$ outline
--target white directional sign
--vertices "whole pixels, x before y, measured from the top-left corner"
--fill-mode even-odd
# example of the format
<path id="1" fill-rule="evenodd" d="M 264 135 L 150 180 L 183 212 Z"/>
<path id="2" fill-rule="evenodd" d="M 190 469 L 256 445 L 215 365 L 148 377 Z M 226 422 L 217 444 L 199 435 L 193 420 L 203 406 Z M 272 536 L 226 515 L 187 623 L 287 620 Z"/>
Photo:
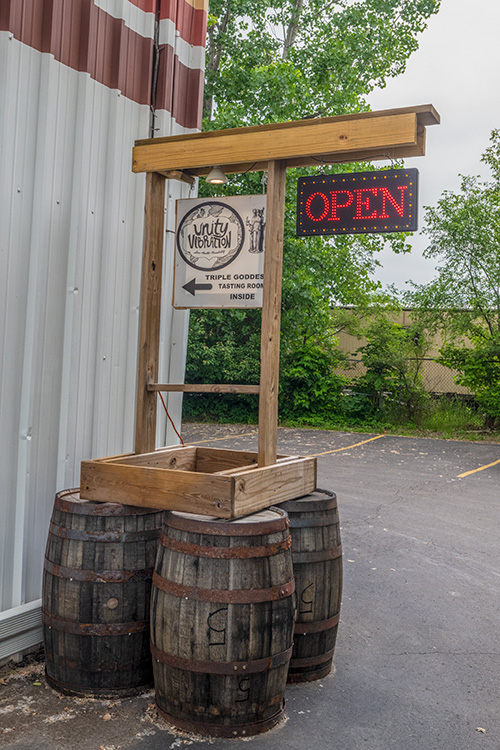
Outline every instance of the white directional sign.
<path id="1" fill-rule="evenodd" d="M 239 196 L 198 199 L 183 199 L 177 201 L 176 251 L 173 303 L 175 308 L 257 308 L 262 306 L 265 217 L 266 195 Z"/>

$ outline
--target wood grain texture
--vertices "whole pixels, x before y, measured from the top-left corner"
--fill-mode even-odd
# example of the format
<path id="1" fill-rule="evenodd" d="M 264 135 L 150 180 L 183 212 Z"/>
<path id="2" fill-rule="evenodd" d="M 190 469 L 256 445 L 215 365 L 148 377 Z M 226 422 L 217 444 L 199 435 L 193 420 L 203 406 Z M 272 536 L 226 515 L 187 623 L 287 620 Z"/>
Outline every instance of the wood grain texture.
<path id="1" fill-rule="evenodd" d="M 279 376 L 282 271 L 286 180 L 286 165 L 282 162 L 270 162 L 268 169 L 263 291 L 263 299 L 261 333 L 261 362 L 259 410 L 258 461 L 260 467 L 276 463 Z"/>
<path id="2" fill-rule="evenodd" d="M 142 507 L 198 513 L 224 518 L 235 518 L 308 493 L 315 489 L 317 458 L 279 456 L 275 464 L 264 467 L 256 466 L 257 453 L 253 452 L 190 446 L 157 450 L 148 454 L 135 454 L 81 462 L 80 492 L 83 499 L 95 501 L 120 503 Z"/>
<path id="3" fill-rule="evenodd" d="M 220 384 L 148 384 L 148 391 L 154 391 L 200 393 L 206 392 L 211 393 L 258 394 L 260 389 L 258 385 Z"/>
<path id="4" fill-rule="evenodd" d="M 177 170 L 172 170 L 168 171 L 159 172 L 167 179 L 172 179 L 191 185 L 195 184 L 195 177 L 189 173 Z"/>
<path id="5" fill-rule="evenodd" d="M 148 466 L 172 470 L 196 471 L 196 458 L 197 448 L 193 446 L 176 446 L 163 449 L 158 449 L 149 453 L 141 454 L 134 454 L 112 457 L 108 459 L 97 459 L 98 462 L 115 463 L 134 466 Z"/>
<path id="6" fill-rule="evenodd" d="M 394 160 L 413 157 L 425 156 L 426 130 L 418 128 L 416 144 L 401 146 L 392 146 L 387 144 L 383 147 L 360 149 L 331 153 L 323 153 L 309 157 L 289 157 L 286 161 L 287 168 L 296 168 L 316 166 L 323 164 L 332 164 L 362 161 L 369 161 L 386 160 L 390 158 Z M 244 162 L 222 165 L 225 174 L 238 174 L 244 172 L 266 171 L 268 163 L 267 160 Z M 206 177 L 212 167 L 194 167 L 190 170 L 195 176 Z"/>
<path id="7" fill-rule="evenodd" d="M 162 513 L 157 511 L 138 512 L 134 509 L 82 501 L 77 491 L 57 493 L 46 548 L 42 597 L 42 614 L 47 680 L 59 691 L 74 695 L 104 697 L 123 697 L 134 694 L 152 682 L 151 656 L 149 646 L 149 608 L 152 574 L 162 522 Z"/>
<path id="8" fill-rule="evenodd" d="M 252 470 L 258 468 L 258 464 L 256 462 L 252 462 L 252 463 L 246 466 L 240 467 L 235 467 L 215 472 L 219 474 L 225 475 L 237 473 L 241 471 Z"/>
<path id="9" fill-rule="evenodd" d="M 417 143 L 417 119 L 415 114 L 403 114 L 373 119 L 368 124 L 361 120 L 337 122 L 329 118 L 313 120 L 297 129 L 292 123 L 278 131 L 264 127 L 257 132 L 244 129 L 237 133 L 222 133 L 211 139 L 199 139 L 193 138 L 188 141 L 167 141 L 134 147 L 133 172 L 150 172 L 154 170 L 179 169 L 217 164 L 224 165 L 246 161 L 274 161 L 292 158 L 307 158 L 350 151 L 412 146 Z"/>
<path id="10" fill-rule="evenodd" d="M 244 471 L 231 475 L 236 479 L 234 494 L 234 507 L 238 515 L 254 512 L 260 508 L 265 507 L 283 502 L 285 498 L 291 499 L 306 495 L 316 488 L 317 462 L 316 458 L 299 458 L 288 461 L 284 460 L 272 466 L 260 467 L 255 470 Z"/>
<path id="11" fill-rule="evenodd" d="M 323 158 L 328 161 L 340 155 L 340 160 L 349 161 L 362 158 L 359 154 L 383 156 L 387 149 L 398 149 L 397 157 L 415 155 L 415 148 L 419 154 L 422 145 L 418 140 L 417 132 L 430 125 L 439 123 L 439 115 L 431 104 L 404 108 L 274 124 L 136 141 L 133 153 L 133 171 L 138 172 L 187 168 L 193 173 L 206 174 L 215 163 L 220 164 L 225 171 L 265 170 L 265 163 L 271 160 L 289 160 L 288 166 L 308 166 L 316 164 Z"/>
<path id="12" fill-rule="evenodd" d="M 232 134 L 237 135 L 243 131 L 248 132 L 273 132 L 277 134 L 284 128 L 292 128 L 297 129 L 311 125 L 311 118 L 304 118 L 299 120 L 270 123 L 263 125 L 257 125 L 213 131 L 205 131 L 173 136 L 165 136 L 143 139 L 136 139 L 135 146 L 149 145 L 164 142 L 191 141 L 194 136 L 196 140 L 210 140 L 216 137 Z M 387 117 L 395 115 L 416 114 L 419 126 L 428 126 L 440 123 L 440 115 L 432 104 L 419 105 L 381 110 L 352 113 L 321 118 L 314 118 L 313 122 L 349 122 L 357 120 L 373 120 L 374 118 Z"/>
<path id="13" fill-rule="evenodd" d="M 165 186 L 165 177 L 158 174 L 148 174 L 146 178 L 145 211 L 145 230 L 142 269 L 140 318 L 136 420 L 135 453 L 144 453 L 154 450 L 156 443 L 156 420 L 157 398 L 156 393 L 148 391 L 147 384 L 158 380 L 158 364 L 160 333 L 162 278 L 164 230 Z"/>
<path id="14" fill-rule="evenodd" d="M 134 466 L 110 463 L 87 462 L 83 461 L 81 469 L 81 494 L 85 499 L 120 503 L 142 507 L 153 507 L 163 509 L 182 510 L 188 512 L 230 517 L 233 511 L 234 478 L 187 471 L 171 471 L 149 466 Z"/>
<path id="15" fill-rule="evenodd" d="M 159 547 L 156 564 L 151 607 L 151 639 L 153 644 L 156 701 L 159 708 L 173 724 L 208 736 L 248 736 L 262 731 L 261 722 L 268 722 L 270 727 L 282 716 L 283 696 L 288 668 L 288 652 L 293 642 L 294 596 L 289 592 L 278 599 L 257 601 L 263 591 L 287 586 L 293 580 L 288 529 L 268 529 L 278 511 L 274 509 L 245 519 L 245 525 L 254 525 L 254 532 L 240 537 L 237 522 L 225 524 L 215 535 L 210 532 L 211 520 L 207 519 L 207 530 L 199 532 L 204 520 L 197 518 L 195 530 L 175 528 L 169 524 L 170 514 L 166 514 L 165 539 Z M 165 591 L 159 584 L 168 589 L 186 587 L 195 592 L 211 592 L 209 597 L 176 595 Z M 237 590 L 240 603 L 227 603 L 227 594 Z M 213 557 L 214 548 L 225 553 L 221 558 Z M 242 601 L 241 591 L 247 592 L 247 603 Z"/>
<path id="16" fill-rule="evenodd" d="M 202 472 L 216 472 L 231 469 L 237 469 L 256 462 L 257 456 L 256 452 L 250 451 L 196 446 L 196 470 Z"/>

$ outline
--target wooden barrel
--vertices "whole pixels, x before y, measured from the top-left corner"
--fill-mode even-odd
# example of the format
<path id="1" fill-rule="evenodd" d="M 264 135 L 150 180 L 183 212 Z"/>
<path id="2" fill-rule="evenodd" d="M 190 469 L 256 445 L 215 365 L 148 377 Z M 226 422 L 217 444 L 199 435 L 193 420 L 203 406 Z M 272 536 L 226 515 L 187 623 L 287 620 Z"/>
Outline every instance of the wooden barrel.
<path id="1" fill-rule="evenodd" d="M 340 612 L 342 589 L 342 552 L 336 494 L 319 489 L 309 495 L 279 505 L 289 514 L 292 543 L 292 556 L 297 596 L 297 611 L 294 636 L 294 643 L 288 679 L 292 683 L 311 681 L 322 678 L 331 672 Z"/>
<path id="2" fill-rule="evenodd" d="M 151 633 L 156 702 L 161 715 L 178 728 L 207 736 L 236 737 L 255 735 L 270 729 L 282 718 L 284 711 L 284 693 L 292 647 L 294 616 L 294 587 L 287 513 L 277 508 L 271 508 L 244 518 L 230 521 L 176 512 L 165 513 L 166 525 L 159 544 L 151 602 Z"/>
<path id="3" fill-rule="evenodd" d="M 81 500 L 78 490 L 66 490 L 56 495 L 46 549 L 42 598 L 42 616 L 46 662 L 46 675 L 48 683 L 57 690 L 70 695 L 109 697 L 133 695 L 152 683 L 152 668 L 149 644 L 149 605 L 156 549 L 161 529 L 162 513 L 157 510 Z"/>

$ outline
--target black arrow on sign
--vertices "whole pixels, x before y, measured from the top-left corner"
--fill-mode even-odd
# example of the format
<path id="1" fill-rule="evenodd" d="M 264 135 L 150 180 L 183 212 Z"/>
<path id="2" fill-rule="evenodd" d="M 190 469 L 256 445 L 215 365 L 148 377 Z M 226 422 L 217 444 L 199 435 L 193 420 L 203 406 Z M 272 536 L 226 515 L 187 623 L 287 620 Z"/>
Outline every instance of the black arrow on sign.
<path id="1" fill-rule="evenodd" d="M 196 284 L 196 279 L 194 278 L 182 287 L 184 289 L 195 297 L 196 291 L 208 290 L 212 289 L 212 284 L 208 283 Z"/>

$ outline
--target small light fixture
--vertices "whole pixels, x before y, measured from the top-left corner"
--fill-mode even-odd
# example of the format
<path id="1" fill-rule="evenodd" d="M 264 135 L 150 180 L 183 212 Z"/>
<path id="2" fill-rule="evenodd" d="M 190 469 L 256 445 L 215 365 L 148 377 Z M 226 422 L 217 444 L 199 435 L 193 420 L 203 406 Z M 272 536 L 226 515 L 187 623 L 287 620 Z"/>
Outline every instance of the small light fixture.
<path id="1" fill-rule="evenodd" d="M 227 177 L 222 170 L 220 166 L 214 166 L 206 177 L 206 182 L 213 184 L 224 184 L 228 182 L 228 178 Z"/>

